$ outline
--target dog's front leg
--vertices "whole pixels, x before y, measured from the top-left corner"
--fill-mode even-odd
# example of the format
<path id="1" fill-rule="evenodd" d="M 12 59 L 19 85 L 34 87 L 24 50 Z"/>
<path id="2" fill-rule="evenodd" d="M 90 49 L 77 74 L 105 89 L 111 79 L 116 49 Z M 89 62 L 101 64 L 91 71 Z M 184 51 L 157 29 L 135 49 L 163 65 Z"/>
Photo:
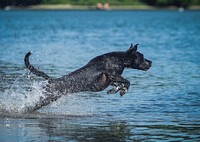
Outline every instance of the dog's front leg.
<path id="1" fill-rule="evenodd" d="M 122 96 L 126 93 L 127 93 L 128 90 L 130 86 L 130 82 L 122 77 L 123 76 L 117 76 L 115 77 L 111 77 L 112 82 L 111 85 L 116 87 L 115 88 L 111 89 L 106 93 L 111 94 L 113 94 L 118 92 L 119 91 L 120 91 L 120 95 Z"/>
<path id="2" fill-rule="evenodd" d="M 113 83 L 109 84 L 115 87 L 107 91 L 108 94 L 115 94 L 124 87 L 123 86 L 121 83 L 115 82 L 111 82 Z"/>

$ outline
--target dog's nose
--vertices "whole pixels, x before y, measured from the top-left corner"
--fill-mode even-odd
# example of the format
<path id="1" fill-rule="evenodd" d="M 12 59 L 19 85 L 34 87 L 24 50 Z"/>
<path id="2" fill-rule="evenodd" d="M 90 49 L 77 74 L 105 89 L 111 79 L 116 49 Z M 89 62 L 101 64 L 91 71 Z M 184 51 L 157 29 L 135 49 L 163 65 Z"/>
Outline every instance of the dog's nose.
<path id="1" fill-rule="evenodd" d="M 152 66 L 152 61 L 149 61 L 150 66 Z"/>

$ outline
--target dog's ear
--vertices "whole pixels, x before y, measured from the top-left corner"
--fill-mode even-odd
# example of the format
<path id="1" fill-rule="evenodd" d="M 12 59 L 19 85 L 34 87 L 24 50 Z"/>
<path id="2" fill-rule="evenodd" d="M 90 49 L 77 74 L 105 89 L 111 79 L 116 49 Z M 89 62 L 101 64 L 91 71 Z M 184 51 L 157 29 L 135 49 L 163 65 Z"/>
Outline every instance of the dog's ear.
<path id="1" fill-rule="evenodd" d="M 131 54 L 137 51 L 137 46 L 140 44 L 137 44 L 133 46 L 132 42 L 130 48 L 125 52 L 130 55 Z"/>

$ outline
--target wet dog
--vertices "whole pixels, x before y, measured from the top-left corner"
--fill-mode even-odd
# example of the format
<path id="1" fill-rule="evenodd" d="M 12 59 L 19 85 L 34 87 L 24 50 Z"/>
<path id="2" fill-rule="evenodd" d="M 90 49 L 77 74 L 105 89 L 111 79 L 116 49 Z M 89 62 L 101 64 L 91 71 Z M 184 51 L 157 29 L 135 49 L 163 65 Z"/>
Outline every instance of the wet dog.
<path id="1" fill-rule="evenodd" d="M 105 89 L 109 86 L 113 86 L 115 87 L 107 91 L 108 94 L 114 94 L 119 92 L 122 97 L 128 90 L 130 86 L 130 82 L 126 79 L 121 76 L 125 68 L 137 69 L 147 71 L 151 67 L 152 63 L 151 61 L 144 58 L 143 54 L 137 51 L 138 43 L 134 47 L 132 43 L 130 47 L 127 51 L 121 52 L 112 52 L 101 55 L 96 57 L 91 60 L 84 66 L 60 78 L 52 78 L 43 72 L 38 70 L 30 64 L 29 59 L 31 52 L 29 52 L 26 54 L 24 59 L 26 67 L 34 74 L 48 80 L 48 84 L 45 87 L 45 96 L 40 98 L 40 100 L 35 106 L 32 110 L 35 110 L 47 105 L 61 97 L 62 95 L 72 93 L 91 91 L 92 92 L 97 92 L 101 91 Z"/>

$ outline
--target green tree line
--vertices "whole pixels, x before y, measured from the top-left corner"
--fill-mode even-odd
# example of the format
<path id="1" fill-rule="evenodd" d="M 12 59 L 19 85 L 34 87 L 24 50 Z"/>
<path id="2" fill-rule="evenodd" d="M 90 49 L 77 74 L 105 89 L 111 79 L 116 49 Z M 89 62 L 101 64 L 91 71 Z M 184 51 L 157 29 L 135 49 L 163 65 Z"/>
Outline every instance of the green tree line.
<path id="1" fill-rule="evenodd" d="M 172 6 L 183 7 L 187 7 L 193 5 L 200 5 L 200 0 L 140 0 L 140 1 L 149 5 L 155 6 L 159 6 L 163 7 Z"/>
<path id="2" fill-rule="evenodd" d="M 3 7 L 10 6 L 25 6 L 41 4 L 63 4 L 82 5 L 95 5 L 99 2 L 104 3 L 108 3 L 111 5 L 148 5 L 162 7 L 172 6 L 183 7 L 188 7 L 192 5 L 200 5 L 200 0 L 0 0 L 0 7 L 5 8 Z"/>

